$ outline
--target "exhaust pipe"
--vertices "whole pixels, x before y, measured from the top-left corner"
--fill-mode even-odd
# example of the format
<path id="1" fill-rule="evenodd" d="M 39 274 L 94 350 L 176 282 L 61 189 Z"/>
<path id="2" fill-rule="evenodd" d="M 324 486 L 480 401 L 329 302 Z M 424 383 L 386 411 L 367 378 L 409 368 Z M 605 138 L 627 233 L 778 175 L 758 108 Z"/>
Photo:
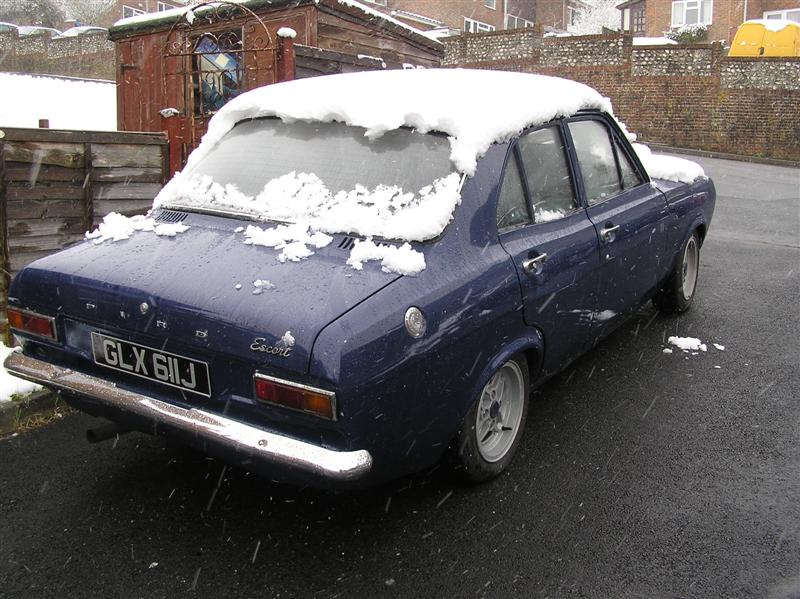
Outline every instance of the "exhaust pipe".
<path id="1" fill-rule="evenodd" d="M 109 421 L 95 428 L 87 429 L 86 433 L 86 437 L 89 443 L 97 443 L 116 437 L 116 436 L 130 432 L 131 430 L 114 422 Z"/>

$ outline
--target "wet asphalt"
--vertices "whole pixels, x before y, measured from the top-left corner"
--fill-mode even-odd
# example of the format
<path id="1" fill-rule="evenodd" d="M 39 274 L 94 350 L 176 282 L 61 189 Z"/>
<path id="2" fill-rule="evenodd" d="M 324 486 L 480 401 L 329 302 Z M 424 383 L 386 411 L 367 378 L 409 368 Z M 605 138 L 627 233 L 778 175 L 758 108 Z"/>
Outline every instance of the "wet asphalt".
<path id="1" fill-rule="evenodd" d="M 123 435 L 116 443 L 86 444 L 83 434 L 93 419 L 77 413 L 40 429 L 0 441 L 0 597 L 640 597 L 644 598 L 733 597 L 800 598 L 800 170 L 711 159 L 698 159 L 718 184 L 717 213 L 702 252 L 699 294 L 690 313 L 666 318 L 648 306 L 605 341 L 535 393 L 518 458 L 503 477 L 479 487 L 464 486 L 439 469 L 359 493 L 335 494 L 279 486 L 140 434 Z M 709 345 L 707 353 L 662 353 L 669 335 L 697 336 Z"/>

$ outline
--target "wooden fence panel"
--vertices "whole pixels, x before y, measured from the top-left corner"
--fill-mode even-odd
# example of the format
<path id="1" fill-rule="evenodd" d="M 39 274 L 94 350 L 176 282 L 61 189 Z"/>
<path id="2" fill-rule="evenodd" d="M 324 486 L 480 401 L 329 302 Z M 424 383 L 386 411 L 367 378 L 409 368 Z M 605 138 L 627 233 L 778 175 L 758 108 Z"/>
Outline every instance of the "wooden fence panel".
<path id="1" fill-rule="evenodd" d="M 149 133 L 69 131 L 9 128 L 0 131 L 0 270 L 0 338 L 10 343 L 6 314 L 8 284 L 15 273 L 31 262 L 81 240 L 87 230 L 94 227 L 109 212 L 115 211 L 129 216 L 146 212 L 165 180 L 168 149 L 165 135 Z"/>

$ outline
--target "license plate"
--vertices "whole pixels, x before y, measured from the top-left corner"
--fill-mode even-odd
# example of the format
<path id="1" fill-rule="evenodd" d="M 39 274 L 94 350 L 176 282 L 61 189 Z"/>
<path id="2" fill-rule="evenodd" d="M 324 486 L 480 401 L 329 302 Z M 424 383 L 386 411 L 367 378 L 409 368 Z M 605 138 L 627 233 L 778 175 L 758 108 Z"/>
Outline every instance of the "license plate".
<path id="1" fill-rule="evenodd" d="M 92 331 L 92 346 L 95 363 L 103 367 L 126 373 L 206 397 L 211 397 L 210 381 L 208 365 L 204 362 L 115 338 Z"/>

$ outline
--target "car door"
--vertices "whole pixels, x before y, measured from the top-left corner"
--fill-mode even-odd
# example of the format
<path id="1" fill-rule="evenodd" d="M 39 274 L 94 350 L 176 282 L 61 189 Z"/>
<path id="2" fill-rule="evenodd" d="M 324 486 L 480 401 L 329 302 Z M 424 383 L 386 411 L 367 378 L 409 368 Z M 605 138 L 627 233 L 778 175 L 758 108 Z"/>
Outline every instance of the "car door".
<path id="1" fill-rule="evenodd" d="M 600 115 L 576 117 L 568 122 L 569 140 L 574 150 L 580 175 L 579 181 L 588 217 L 596 228 L 600 246 L 600 263 L 598 301 L 597 310 L 593 321 L 594 335 L 601 335 L 612 328 L 641 303 L 655 287 L 666 253 L 665 239 L 670 216 L 664 195 L 648 184 L 646 177 L 630 154 L 630 145 L 622 142 Z"/>
<path id="2" fill-rule="evenodd" d="M 521 287 L 524 306 L 523 317 L 526 324 L 536 326 L 542 331 L 545 341 L 544 374 L 558 371 L 583 351 L 590 337 L 591 318 L 596 305 L 597 271 L 599 263 L 599 245 L 595 229 L 578 199 L 560 125 L 552 125 L 526 133 L 515 143 L 508 158 L 498 199 L 497 222 L 501 244 L 514 260 Z"/>

